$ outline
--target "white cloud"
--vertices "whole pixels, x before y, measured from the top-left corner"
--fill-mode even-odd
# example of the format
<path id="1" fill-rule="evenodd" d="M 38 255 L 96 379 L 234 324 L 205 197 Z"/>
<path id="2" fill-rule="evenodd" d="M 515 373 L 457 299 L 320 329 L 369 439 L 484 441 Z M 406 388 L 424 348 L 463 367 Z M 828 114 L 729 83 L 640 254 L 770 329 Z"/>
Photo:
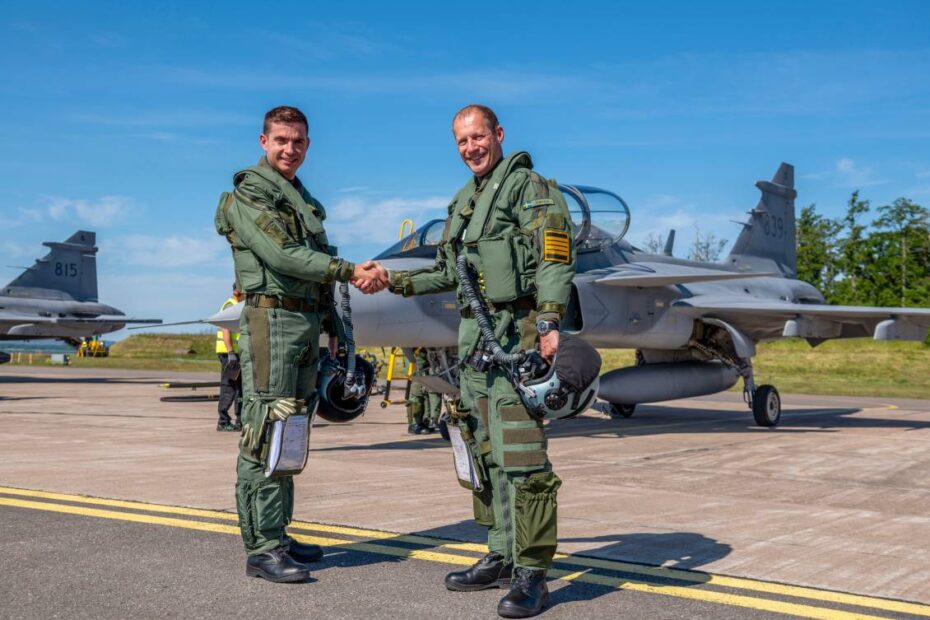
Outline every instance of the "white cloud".
<path id="1" fill-rule="evenodd" d="M 211 265 L 229 258 L 229 247 L 227 241 L 215 234 L 208 234 L 204 236 L 190 236 L 180 235 L 160 236 L 136 234 L 120 237 L 101 243 L 101 253 L 120 263 L 132 266 L 169 268 Z"/>
<path id="2" fill-rule="evenodd" d="M 348 243 L 375 243 L 383 245 L 396 241 L 400 225 L 404 219 L 409 218 L 419 225 L 430 219 L 446 217 L 446 209 L 451 198 L 447 196 L 440 197 L 406 198 L 396 197 L 384 199 L 372 199 L 359 196 L 348 196 L 338 200 L 331 206 L 327 208 L 326 226 L 328 235 L 336 245 L 344 245 Z"/>
<path id="3" fill-rule="evenodd" d="M 859 165 L 853 160 L 844 156 L 835 163 L 835 176 L 838 186 L 843 187 L 851 187 L 858 188 L 872 186 L 887 183 L 887 181 L 882 179 L 876 179 L 873 171 L 871 167 Z"/>
<path id="4" fill-rule="evenodd" d="M 95 200 L 76 199 L 53 197 L 47 207 L 47 213 L 50 218 L 57 221 L 74 219 L 95 227 L 104 227 L 112 225 L 121 219 L 128 211 L 132 200 L 124 196 L 108 195 Z"/>

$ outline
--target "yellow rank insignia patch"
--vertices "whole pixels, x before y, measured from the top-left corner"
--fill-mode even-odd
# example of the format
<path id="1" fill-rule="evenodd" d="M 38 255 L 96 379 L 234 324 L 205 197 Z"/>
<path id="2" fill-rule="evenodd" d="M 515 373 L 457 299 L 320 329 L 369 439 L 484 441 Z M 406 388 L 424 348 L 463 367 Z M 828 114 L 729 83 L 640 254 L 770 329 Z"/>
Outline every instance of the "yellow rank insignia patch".
<path id="1" fill-rule="evenodd" d="M 570 240 L 567 232 L 553 229 L 545 229 L 543 236 L 544 243 L 543 252 L 543 260 L 551 262 L 557 262 L 567 264 L 570 262 Z"/>

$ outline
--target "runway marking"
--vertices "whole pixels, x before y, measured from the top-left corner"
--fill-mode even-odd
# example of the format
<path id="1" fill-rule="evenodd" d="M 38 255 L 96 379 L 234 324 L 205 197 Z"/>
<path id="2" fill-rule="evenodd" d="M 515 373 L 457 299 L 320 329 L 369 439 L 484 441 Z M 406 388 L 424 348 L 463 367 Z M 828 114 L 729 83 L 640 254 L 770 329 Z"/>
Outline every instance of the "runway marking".
<path id="1" fill-rule="evenodd" d="M 596 568 L 623 573 L 623 578 L 597 574 L 584 570 L 565 570 L 557 566 L 550 570 L 550 576 L 569 581 L 577 581 L 622 589 L 828 620 L 881 617 L 853 612 L 685 586 L 650 583 L 647 578 L 688 582 L 697 585 L 752 591 L 872 609 L 930 617 L 930 605 L 843 593 L 800 586 L 794 586 L 687 570 L 652 566 L 581 556 L 556 554 L 556 564 Z M 0 505 L 106 519 L 158 525 L 233 535 L 240 534 L 237 525 L 102 509 L 97 506 L 233 521 L 238 517 L 228 512 L 29 490 L 0 486 L 0 494 L 31 498 L 0 497 Z M 369 539 L 364 541 L 294 533 L 296 539 L 335 548 L 463 566 L 471 565 L 477 558 L 445 551 L 487 552 L 486 545 L 458 542 L 413 534 L 400 534 L 354 527 L 295 521 L 291 528 Z M 370 541 L 391 541 L 429 545 L 435 549 L 414 549 Z M 34 498 L 88 504 L 80 506 L 38 501 Z"/>

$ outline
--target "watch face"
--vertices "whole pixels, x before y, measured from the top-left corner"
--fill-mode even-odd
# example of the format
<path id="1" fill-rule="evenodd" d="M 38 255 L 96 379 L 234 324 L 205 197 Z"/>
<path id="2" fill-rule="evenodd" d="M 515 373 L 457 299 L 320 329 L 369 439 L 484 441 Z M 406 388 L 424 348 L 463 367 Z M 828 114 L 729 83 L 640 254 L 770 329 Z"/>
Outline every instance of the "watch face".
<path id="1" fill-rule="evenodd" d="M 543 320 L 537 322 L 536 328 L 538 332 L 542 334 L 549 332 L 553 328 L 553 324 L 549 321 Z"/>

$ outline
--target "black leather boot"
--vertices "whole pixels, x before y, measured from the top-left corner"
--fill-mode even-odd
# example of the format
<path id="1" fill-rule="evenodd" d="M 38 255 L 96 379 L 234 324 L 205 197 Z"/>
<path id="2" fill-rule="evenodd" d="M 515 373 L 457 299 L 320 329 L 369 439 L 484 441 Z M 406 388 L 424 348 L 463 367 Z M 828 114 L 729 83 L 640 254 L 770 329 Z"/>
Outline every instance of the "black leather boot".
<path id="1" fill-rule="evenodd" d="M 513 568 L 513 564 L 505 564 L 502 556 L 496 553 L 489 553 L 468 569 L 449 573 L 445 579 L 445 585 L 449 590 L 458 591 L 476 591 L 494 588 L 508 587 L 510 582 Z"/>
<path id="2" fill-rule="evenodd" d="M 542 570 L 533 570 L 521 568 L 515 568 L 510 592 L 502 598 L 498 606 L 498 615 L 507 618 L 525 618 L 535 616 L 542 612 L 548 602 L 549 595 L 546 580 L 546 572 Z"/>
<path id="3" fill-rule="evenodd" d="M 286 583 L 303 581 L 309 578 L 310 572 L 307 567 L 291 558 L 283 547 L 278 547 L 265 553 L 249 556 L 247 560 L 246 576 L 259 577 L 277 583 Z"/>
<path id="4" fill-rule="evenodd" d="M 289 556 L 293 559 L 303 564 L 318 562 L 322 559 L 324 554 L 322 548 L 318 545 L 310 543 L 300 543 L 289 536 L 285 535 L 282 541 L 282 547 L 286 549 Z"/>

